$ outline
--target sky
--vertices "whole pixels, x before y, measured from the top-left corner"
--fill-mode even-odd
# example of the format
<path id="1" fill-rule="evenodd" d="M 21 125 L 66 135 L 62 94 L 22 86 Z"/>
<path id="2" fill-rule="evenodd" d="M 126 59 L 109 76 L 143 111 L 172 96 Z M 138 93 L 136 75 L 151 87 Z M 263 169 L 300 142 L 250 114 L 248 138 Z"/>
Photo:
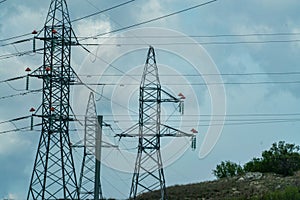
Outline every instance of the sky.
<path id="1" fill-rule="evenodd" d="M 290 143 L 300 144 L 299 129 L 300 72 L 298 68 L 298 56 L 300 52 L 300 17 L 299 12 L 300 2 L 296 0 L 277 1 L 271 0 L 219 0 L 212 3 L 184 12 L 133 28 L 115 33 L 107 34 L 101 38 L 81 41 L 85 44 L 98 44 L 93 46 L 85 46 L 93 53 L 89 53 L 80 47 L 72 47 L 72 67 L 85 83 L 106 83 L 106 86 L 90 86 L 97 91 L 96 97 L 97 113 L 104 116 L 104 121 L 112 125 L 113 130 L 104 129 L 105 139 L 109 142 L 119 145 L 119 149 L 108 148 L 103 150 L 102 189 L 105 197 L 125 199 L 129 194 L 137 144 L 137 140 L 130 138 L 123 138 L 119 142 L 113 135 L 121 132 L 138 122 L 138 94 L 139 84 L 149 44 L 155 48 L 162 88 L 176 96 L 181 92 L 185 95 L 184 113 L 181 117 L 176 105 L 168 104 L 162 106 L 162 122 L 187 132 L 194 127 L 197 131 L 197 148 L 194 152 L 189 148 L 190 142 L 188 138 L 163 138 L 162 152 L 167 186 L 201 182 L 215 179 L 211 172 L 221 161 L 230 160 L 242 165 L 254 157 L 258 157 L 275 142 L 283 140 Z M 25 131 L 2 133 L 4 131 L 29 126 L 31 121 L 27 119 L 13 123 L 1 123 L 8 120 L 30 115 L 29 110 L 32 106 L 36 108 L 41 104 L 41 93 L 31 93 L 27 95 L 8 96 L 25 92 L 25 79 L 7 83 L 0 82 L 0 198 L 25 199 L 27 195 L 40 132 L 38 126 L 32 131 Z M 2 46 L 7 43 L 4 39 L 42 29 L 47 13 L 50 1 L 37 1 L 8 0 L 0 4 L 0 81 L 15 77 L 26 75 L 25 69 L 29 67 L 35 69 L 42 65 L 42 57 L 39 53 L 3 59 L 2 55 L 32 50 L 32 41 L 8 46 Z M 73 23 L 74 32 L 78 38 L 100 34 L 169 14 L 205 2 L 201 0 L 163 0 L 137 0 L 119 8 L 88 18 Z M 71 20 L 82 17 L 124 2 L 120 0 L 111 1 L 93 0 L 67 0 Z M 71 104 L 74 112 L 81 120 L 84 114 L 90 90 L 82 86 L 73 86 L 71 93 Z M 79 130 L 71 136 L 74 143 L 82 138 L 82 126 L 72 122 L 71 127 Z M 74 154 L 77 172 L 80 168 L 82 149 L 75 149 Z M 30 78 L 30 89 L 40 89 L 41 81 Z M 28 36 L 23 38 L 10 40 L 12 42 L 33 36 Z M 37 40 L 37 46 L 43 44 Z"/>

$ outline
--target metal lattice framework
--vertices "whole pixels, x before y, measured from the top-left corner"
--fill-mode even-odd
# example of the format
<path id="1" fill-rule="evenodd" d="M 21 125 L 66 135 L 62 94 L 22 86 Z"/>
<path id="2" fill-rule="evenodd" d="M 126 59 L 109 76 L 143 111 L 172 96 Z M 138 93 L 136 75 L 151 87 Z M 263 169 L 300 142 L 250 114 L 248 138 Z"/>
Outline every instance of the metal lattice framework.
<path id="1" fill-rule="evenodd" d="M 71 38 L 76 36 L 73 33 L 69 16 L 67 5 L 65 0 L 52 0 L 50 6 L 43 31 L 44 35 L 40 38 L 44 43 L 44 56 L 43 65 L 37 70 L 30 75 L 42 78 L 43 82 L 42 107 L 42 129 L 32 175 L 27 199 L 39 199 L 43 200 L 48 199 L 79 199 L 78 189 L 75 171 L 69 132 L 70 92 L 70 85 L 76 77 L 70 64 L 71 54 Z"/>
<path id="2" fill-rule="evenodd" d="M 93 93 L 91 91 L 89 98 L 86 111 L 85 122 L 84 148 L 84 152 L 79 183 L 79 187 L 80 199 L 94 199 L 96 200 L 103 199 L 102 194 L 100 178 L 101 151 L 102 135 L 102 116 L 97 116 L 96 107 Z"/>
<path id="3" fill-rule="evenodd" d="M 160 189 L 162 199 L 165 199 L 166 193 L 165 180 L 163 170 L 163 165 L 160 150 L 160 120 L 161 104 L 160 106 L 161 98 L 161 87 L 158 75 L 158 69 L 156 63 L 154 48 L 150 47 L 149 49 L 140 87 L 139 112 L 139 136 L 138 151 L 131 189 L 130 193 L 130 197 L 135 199 L 138 192 L 139 187 L 143 188 L 141 192 L 148 191 L 152 191 L 156 189 Z"/>
<path id="4" fill-rule="evenodd" d="M 150 192 L 156 190 L 160 190 L 160 199 L 167 199 L 166 188 L 162 159 L 160 149 L 160 137 L 190 137 L 195 138 L 193 134 L 188 134 L 174 128 L 161 124 L 160 114 L 161 116 L 161 103 L 164 102 L 182 103 L 182 100 L 175 97 L 161 89 L 156 61 L 154 48 L 150 46 L 145 64 L 140 87 L 139 104 L 139 130 L 138 135 L 124 133 L 118 135 L 121 137 L 127 137 L 138 136 L 139 140 L 138 145 L 138 150 L 130 193 L 130 199 L 136 199 L 138 194 L 146 192 Z M 167 97 L 162 99 L 162 94 Z"/>

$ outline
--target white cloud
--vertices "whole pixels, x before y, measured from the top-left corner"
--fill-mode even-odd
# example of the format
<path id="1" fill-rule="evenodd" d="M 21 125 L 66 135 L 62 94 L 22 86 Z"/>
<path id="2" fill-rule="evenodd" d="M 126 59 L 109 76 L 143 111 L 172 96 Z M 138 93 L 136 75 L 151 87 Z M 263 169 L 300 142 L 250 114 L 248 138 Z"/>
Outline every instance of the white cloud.
<path id="1" fill-rule="evenodd" d="M 163 7 L 162 6 L 160 1 L 158 0 L 150 0 L 152 1 L 147 1 L 142 7 L 139 14 L 140 16 L 140 20 L 145 21 L 143 20 L 148 20 L 154 17 L 157 17 L 163 15 L 164 11 Z"/>
<path id="2" fill-rule="evenodd" d="M 111 31 L 111 25 L 109 20 L 96 20 L 86 19 L 88 20 L 84 20 L 80 21 L 76 27 L 76 33 L 78 37 L 83 36 L 94 36 L 98 34 L 107 32 Z"/>
<path id="3" fill-rule="evenodd" d="M 298 6 L 299 1 L 297 0 L 290 0 L 282 1 L 278 0 L 280 1 L 268 0 L 256 0 L 257 4 L 258 4 L 269 9 L 275 10 L 274 9 L 278 10 L 277 9 L 282 11 L 282 9 L 290 9 L 291 7 Z"/>
<path id="4" fill-rule="evenodd" d="M 238 34 L 243 34 L 260 33 L 270 33 L 274 30 L 269 26 L 264 24 L 261 24 L 253 22 L 253 24 L 241 24 L 238 26 L 234 26 L 233 29 L 233 33 Z"/>
<path id="5" fill-rule="evenodd" d="M 3 199 L 8 200 L 21 200 L 21 197 L 20 199 L 18 195 L 13 193 L 10 193 L 4 197 L 3 198 Z"/>
<path id="6" fill-rule="evenodd" d="M 11 154 L 15 154 L 17 152 L 21 152 L 25 149 L 29 147 L 31 144 L 31 142 L 21 137 L 20 132 L 8 132 L 10 133 L 5 133 L 0 135 L 1 139 L 0 140 L 0 155 L 6 156 Z M 5 123 L 0 125 L 0 131 L 2 131 L 13 130 L 17 128 L 13 124 Z M 1 123 L 2 122 L 6 120 L 1 119 Z"/>
<path id="7" fill-rule="evenodd" d="M 18 198 L 18 195 L 10 193 L 8 196 L 8 199 L 11 200 L 17 200 L 21 198 Z"/>
<path id="8" fill-rule="evenodd" d="M 4 28 L 5 28 L 4 33 L 13 35 L 17 35 L 21 33 L 25 33 L 24 30 L 30 31 L 30 32 L 35 29 L 38 29 L 43 26 L 45 15 L 47 13 L 46 9 L 34 10 L 27 6 L 18 5 L 17 7 L 16 5 L 16 14 L 9 17 L 6 22 Z"/>

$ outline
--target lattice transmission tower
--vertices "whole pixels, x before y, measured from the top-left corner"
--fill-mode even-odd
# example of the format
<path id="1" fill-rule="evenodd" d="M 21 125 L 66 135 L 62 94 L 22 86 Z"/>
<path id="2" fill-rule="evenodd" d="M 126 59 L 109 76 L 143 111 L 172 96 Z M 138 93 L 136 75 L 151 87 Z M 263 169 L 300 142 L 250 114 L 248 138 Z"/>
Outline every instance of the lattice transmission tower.
<path id="1" fill-rule="evenodd" d="M 103 116 L 97 116 L 95 101 L 93 93 L 91 91 L 89 98 L 86 111 L 85 119 L 84 142 L 84 152 L 79 182 L 79 193 L 80 199 L 92 199 L 96 200 L 103 199 L 100 178 L 101 155 L 102 139 L 102 128 Z"/>
<path id="2" fill-rule="evenodd" d="M 121 137 L 129 137 L 138 136 L 138 150 L 132 182 L 129 199 L 136 199 L 140 193 L 149 192 L 156 190 L 160 190 L 160 199 L 167 199 L 166 187 L 163 166 L 162 158 L 160 150 L 161 144 L 161 137 L 191 137 L 195 140 L 195 135 L 186 133 L 161 123 L 161 103 L 167 102 L 183 104 L 183 100 L 172 95 L 161 88 L 158 72 L 158 69 L 156 61 L 154 48 L 151 45 L 148 52 L 140 86 L 139 99 L 139 123 L 138 121 L 139 129 L 138 134 L 134 134 L 125 132 L 117 135 Z"/>
<path id="3" fill-rule="evenodd" d="M 44 45 L 44 52 L 43 65 L 29 75 L 37 77 L 43 80 L 41 115 L 36 115 L 42 118 L 42 128 L 33 170 L 27 199 L 39 199 L 43 200 L 48 199 L 79 199 L 78 188 L 75 171 L 69 131 L 70 111 L 70 85 L 75 81 L 76 76 L 71 66 L 71 45 L 78 42 L 73 32 L 66 2 L 65 0 L 51 0 L 50 6 L 44 27 L 41 33 L 34 39 L 39 39 L 43 41 Z M 75 38 L 76 42 L 72 42 L 72 38 Z"/>

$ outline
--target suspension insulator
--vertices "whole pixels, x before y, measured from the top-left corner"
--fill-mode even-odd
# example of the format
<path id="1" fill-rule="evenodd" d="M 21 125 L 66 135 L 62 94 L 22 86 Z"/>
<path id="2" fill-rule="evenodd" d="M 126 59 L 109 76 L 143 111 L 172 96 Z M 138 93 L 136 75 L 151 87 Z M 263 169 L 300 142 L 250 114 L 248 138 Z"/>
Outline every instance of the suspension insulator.
<path id="1" fill-rule="evenodd" d="M 33 41 L 33 51 L 35 54 L 36 50 L 36 41 L 35 40 L 36 38 L 34 36 Z"/>
<path id="2" fill-rule="evenodd" d="M 180 107 L 181 107 L 180 111 L 181 109 L 180 113 L 181 111 L 181 115 L 184 115 L 184 102 L 182 100 Z"/>
<path id="3" fill-rule="evenodd" d="M 191 146 L 192 150 L 194 151 L 196 148 L 196 136 L 192 137 L 191 141 L 192 139 Z"/>
<path id="4" fill-rule="evenodd" d="M 179 112 L 182 113 L 182 102 L 180 102 L 179 105 Z"/>
<path id="5" fill-rule="evenodd" d="M 33 130 L 33 114 L 31 117 L 31 123 L 30 130 Z"/>
<path id="6" fill-rule="evenodd" d="M 26 81 L 26 90 L 29 90 L 29 76 L 27 74 Z"/>

